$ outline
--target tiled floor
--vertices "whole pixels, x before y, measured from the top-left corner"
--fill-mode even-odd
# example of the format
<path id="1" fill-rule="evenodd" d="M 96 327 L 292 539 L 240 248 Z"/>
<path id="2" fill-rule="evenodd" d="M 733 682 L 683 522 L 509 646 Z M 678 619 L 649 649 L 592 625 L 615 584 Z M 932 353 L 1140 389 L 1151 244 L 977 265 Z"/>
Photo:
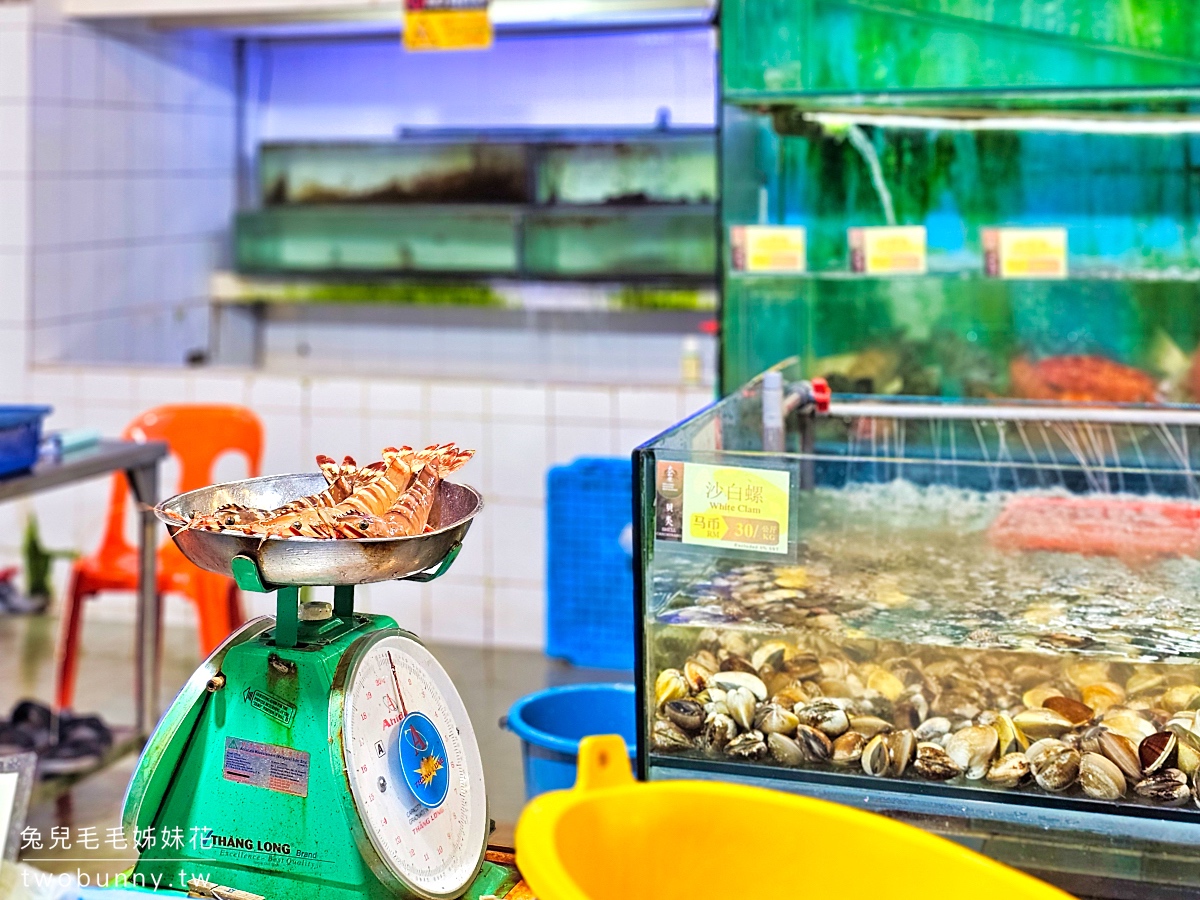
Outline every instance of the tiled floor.
<path id="1" fill-rule="evenodd" d="M 502 841 L 509 836 L 524 802 L 519 739 L 499 727 L 499 720 L 518 697 L 550 685 L 584 681 L 629 680 L 626 673 L 574 668 L 536 653 L 434 645 L 431 649 L 453 677 L 468 709 L 484 759 L 491 814 L 498 824 L 496 838 Z M 73 871 L 83 864 L 75 860 L 87 857 L 86 868 L 99 874 L 121 872 L 132 860 L 132 854 L 117 852 L 103 843 L 107 828 L 118 826 L 125 787 L 135 763 L 132 757 L 76 786 L 68 800 L 33 808 L 28 823 L 47 836 L 52 827 L 95 828 L 102 841 L 99 850 L 81 853 L 78 848 L 26 852 L 26 860 L 47 871 Z M 109 723 L 133 721 L 132 636 L 129 626 L 99 621 L 87 624 L 77 699 L 78 710 L 100 712 Z M 0 709 L 6 714 L 21 697 L 50 698 L 52 688 L 55 620 L 46 618 L 0 618 Z M 170 629 L 164 639 L 163 697 L 171 697 L 199 662 L 193 634 L 184 629 Z"/>

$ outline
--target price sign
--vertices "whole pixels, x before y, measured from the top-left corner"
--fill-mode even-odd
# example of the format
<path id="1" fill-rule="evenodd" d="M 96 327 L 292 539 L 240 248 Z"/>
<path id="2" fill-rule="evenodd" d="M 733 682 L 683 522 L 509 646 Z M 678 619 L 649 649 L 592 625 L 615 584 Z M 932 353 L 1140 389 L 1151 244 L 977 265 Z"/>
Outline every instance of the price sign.
<path id="1" fill-rule="evenodd" d="M 1067 275 L 1067 229 L 1060 227 L 1036 228 L 1003 228 L 982 228 L 981 237 L 984 253 L 986 275 L 1007 279 L 1065 279 Z"/>
<path id="2" fill-rule="evenodd" d="M 851 271 L 871 275 L 925 274 L 927 267 L 927 242 L 926 229 L 922 226 L 877 226 L 852 228 L 848 229 Z"/>
<path id="3" fill-rule="evenodd" d="M 800 226 L 730 226 L 731 259 L 735 270 L 751 272 L 784 272 L 801 273 L 806 271 L 806 230 Z"/>
<path id="4" fill-rule="evenodd" d="M 778 470 L 659 461 L 656 513 L 656 536 L 661 539 L 701 545 L 778 553 L 787 553 L 790 492 L 790 473 Z"/>
<path id="5" fill-rule="evenodd" d="M 408 50 L 486 49 L 492 45 L 492 27 L 488 11 L 488 0 L 404 0 L 403 46 Z"/>

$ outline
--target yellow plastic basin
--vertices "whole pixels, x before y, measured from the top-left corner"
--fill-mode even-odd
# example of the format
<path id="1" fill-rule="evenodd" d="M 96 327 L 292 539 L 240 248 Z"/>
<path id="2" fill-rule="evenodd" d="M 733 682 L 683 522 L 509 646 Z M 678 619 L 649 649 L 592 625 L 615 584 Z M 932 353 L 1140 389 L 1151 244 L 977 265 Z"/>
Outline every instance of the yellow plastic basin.
<path id="1" fill-rule="evenodd" d="M 839 900 L 927 900 L 940 897 L 969 897 L 973 900 L 1067 900 L 1068 895 L 1033 878 L 917 828 L 848 807 L 771 790 L 724 783 L 681 781 L 638 783 L 633 779 L 623 740 L 616 735 L 583 738 L 580 749 L 577 781 L 574 789 L 543 794 L 529 803 L 519 821 L 515 836 L 517 865 L 538 900 L 701 900 L 752 897 L 758 900 L 830 897 Z"/>

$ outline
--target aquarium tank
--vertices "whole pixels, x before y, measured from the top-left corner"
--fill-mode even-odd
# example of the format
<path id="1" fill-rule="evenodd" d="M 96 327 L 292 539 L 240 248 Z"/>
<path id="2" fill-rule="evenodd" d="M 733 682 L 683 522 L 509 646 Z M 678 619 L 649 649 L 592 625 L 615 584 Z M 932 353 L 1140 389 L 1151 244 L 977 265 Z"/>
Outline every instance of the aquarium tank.
<path id="1" fill-rule="evenodd" d="M 901 0 L 885 4 L 844 0 L 733 0 L 722 9 L 722 214 L 725 230 L 746 224 L 803 227 L 807 242 L 804 271 L 749 271 L 735 267 L 725 240 L 722 384 L 731 389 L 782 359 L 798 354 L 806 375 L 825 376 L 836 392 L 1114 402 L 1193 402 L 1200 399 L 1200 317 L 1196 302 L 1200 186 L 1195 169 L 1200 123 L 1200 32 L 1185 7 L 1160 0 L 990 3 L 979 0 Z M 888 226 L 923 228 L 925 259 L 915 272 L 856 271 L 849 232 Z M 1049 257 L 1007 267 L 996 256 L 1007 237 L 1048 234 L 1057 242 Z"/>
<path id="2" fill-rule="evenodd" d="M 994 399 L 956 400 L 833 394 L 828 405 L 815 402 L 799 359 L 781 365 L 782 399 L 757 378 L 636 450 L 635 578 L 638 601 L 639 762 L 645 779 L 709 778 L 763 785 L 881 811 L 947 835 L 1088 896 L 1147 896 L 1107 891 L 1115 885 L 1200 884 L 1200 483 L 1200 409 L 1172 404 L 1075 404 Z M 784 421 L 782 443 L 771 422 Z"/>

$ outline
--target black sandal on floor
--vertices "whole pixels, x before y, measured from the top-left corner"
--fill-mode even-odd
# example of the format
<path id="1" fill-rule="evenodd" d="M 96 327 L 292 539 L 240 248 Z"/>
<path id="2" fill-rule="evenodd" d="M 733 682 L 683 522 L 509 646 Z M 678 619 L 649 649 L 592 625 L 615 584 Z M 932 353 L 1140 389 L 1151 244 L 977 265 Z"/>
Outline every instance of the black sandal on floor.
<path id="1" fill-rule="evenodd" d="M 39 761 L 39 772 L 43 776 L 74 774 L 95 767 L 113 743 L 112 731 L 95 715 L 76 717 L 69 713 L 60 713 L 58 741 L 41 754 Z"/>
<path id="2" fill-rule="evenodd" d="M 40 752 L 46 749 L 54 743 L 54 714 L 48 706 L 31 700 L 22 700 L 14 708 L 11 719 L 12 726 L 28 734 L 33 740 L 35 749 Z"/>
<path id="3" fill-rule="evenodd" d="M 9 756 L 23 753 L 36 751 L 36 746 L 33 736 L 26 730 L 6 722 L 0 722 L 0 757 Z"/>

